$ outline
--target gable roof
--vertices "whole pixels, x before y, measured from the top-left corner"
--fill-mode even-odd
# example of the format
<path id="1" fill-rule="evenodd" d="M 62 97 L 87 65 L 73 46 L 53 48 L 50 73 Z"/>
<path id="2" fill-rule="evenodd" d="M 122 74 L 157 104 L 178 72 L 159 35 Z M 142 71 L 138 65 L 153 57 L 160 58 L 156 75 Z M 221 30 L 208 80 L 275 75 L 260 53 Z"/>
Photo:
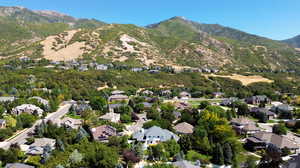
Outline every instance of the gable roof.
<path id="1" fill-rule="evenodd" d="M 255 124 L 255 122 L 246 117 L 240 117 L 238 118 L 233 118 L 231 121 L 231 123 L 235 123 L 240 125 Z"/>
<path id="2" fill-rule="evenodd" d="M 200 167 L 195 165 L 188 161 L 184 160 L 175 162 L 172 163 L 175 167 L 180 168 L 200 168 Z"/>
<path id="3" fill-rule="evenodd" d="M 286 137 L 277 135 L 277 134 L 266 132 L 260 132 L 253 134 L 253 137 L 259 140 L 264 142 L 273 144 L 277 146 L 277 147 L 281 149 L 285 147 L 292 149 L 296 149 L 299 148 L 299 147 Z"/>
<path id="4" fill-rule="evenodd" d="M 5 168 L 34 168 L 34 166 L 32 166 L 20 163 L 9 163 L 7 164 L 6 164 Z"/>
<path id="5" fill-rule="evenodd" d="M 137 132 L 135 132 L 132 137 L 138 141 L 143 141 L 147 138 L 159 138 L 161 142 L 167 141 L 173 139 L 177 141 L 179 140 L 179 137 L 177 135 L 170 131 L 156 126 L 154 126 L 148 129 L 142 129 Z"/>
<path id="6" fill-rule="evenodd" d="M 53 146 L 56 142 L 56 141 L 55 139 L 45 138 L 36 138 L 34 143 L 29 146 L 42 147 L 43 147 L 47 145 Z"/>
<path id="7" fill-rule="evenodd" d="M 115 128 L 111 126 L 107 125 L 103 125 L 95 128 L 92 128 L 91 131 L 92 134 L 94 139 L 97 140 L 102 140 L 106 139 L 111 136 L 116 136 L 117 134 L 117 132 Z"/>

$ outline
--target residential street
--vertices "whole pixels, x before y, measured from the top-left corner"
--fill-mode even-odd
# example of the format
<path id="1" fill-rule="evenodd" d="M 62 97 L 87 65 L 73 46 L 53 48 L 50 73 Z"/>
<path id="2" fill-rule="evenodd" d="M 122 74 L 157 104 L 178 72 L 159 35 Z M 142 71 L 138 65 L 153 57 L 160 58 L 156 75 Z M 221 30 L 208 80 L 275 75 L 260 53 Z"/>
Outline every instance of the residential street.
<path id="1" fill-rule="evenodd" d="M 35 124 L 30 128 L 29 128 L 22 132 L 18 135 L 17 136 L 10 139 L 6 141 L 2 142 L 0 142 L 0 148 L 7 149 L 8 149 L 11 144 L 17 143 L 20 145 L 22 145 L 26 143 L 26 138 L 28 138 L 28 135 L 29 133 L 34 131 L 36 125 L 40 124 L 42 121 L 42 119 L 38 120 L 37 120 Z M 48 121 L 52 121 L 56 123 L 62 117 L 69 112 L 69 110 L 71 106 L 70 104 L 68 104 L 61 106 L 56 112 L 52 113 L 51 113 L 43 120 Z"/>

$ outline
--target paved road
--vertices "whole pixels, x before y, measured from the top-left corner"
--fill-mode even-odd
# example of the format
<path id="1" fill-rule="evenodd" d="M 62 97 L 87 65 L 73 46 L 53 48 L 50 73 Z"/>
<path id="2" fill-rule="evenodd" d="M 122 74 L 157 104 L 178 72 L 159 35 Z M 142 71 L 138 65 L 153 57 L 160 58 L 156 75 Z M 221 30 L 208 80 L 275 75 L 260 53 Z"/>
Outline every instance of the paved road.
<path id="1" fill-rule="evenodd" d="M 21 133 L 15 137 L 6 141 L 0 143 L 0 148 L 7 149 L 8 149 L 11 144 L 17 143 L 20 145 L 22 145 L 26 143 L 26 138 L 30 137 L 28 135 L 29 133 L 34 131 L 36 125 L 40 124 L 42 121 L 42 119 L 41 119 L 37 121 L 36 122 L 32 127 L 25 130 Z M 44 119 L 46 122 L 49 121 L 49 120 L 54 122 L 55 123 L 62 117 L 68 113 L 71 106 L 70 104 L 68 104 L 61 106 L 56 112 L 52 113 L 51 113 Z"/>

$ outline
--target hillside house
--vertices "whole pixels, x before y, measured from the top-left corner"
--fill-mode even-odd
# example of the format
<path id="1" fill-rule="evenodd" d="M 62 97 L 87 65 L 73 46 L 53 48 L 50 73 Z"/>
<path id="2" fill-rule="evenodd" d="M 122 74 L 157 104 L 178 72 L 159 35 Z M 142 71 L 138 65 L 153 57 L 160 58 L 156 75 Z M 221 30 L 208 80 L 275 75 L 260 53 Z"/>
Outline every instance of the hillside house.
<path id="1" fill-rule="evenodd" d="M 191 94 L 185 91 L 179 93 L 179 98 L 183 99 L 187 99 L 191 98 Z"/>
<path id="2" fill-rule="evenodd" d="M 19 115 L 23 113 L 26 113 L 36 115 L 40 117 L 41 117 L 44 111 L 40 108 L 34 105 L 30 104 L 24 104 L 19 106 L 18 106 L 12 109 L 11 113 L 14 115 Z"/>
<path id="3" fill-rule="evenodd" d="M 141 129 L 133 134 L 133 139 L 134 139 L 139 142 L 143 142 L 144 144 L 144 148 L 146 148 L 150 145 L 158 144 L 158 143 L 167 141 L 173 139 L 176 141 L 180 140 L 179 139 L 179 137 L 175 134 L 168 130 L 155 126 L 152 127 L 148 129 Z"/>
<path id="4" fill-rule="evenodd" d="M 115 128 L 111 126 L 107 125 L 103 125 L 95 128 L 90 129 L 91 132 L 94 140 L 99 141 L 106 141 L 110 138 L 109 137 L 113 136 L 117 136 L 117 132 Z"/>
<path id="5" fill-rule="evenodd" d="M 245 117 L 242 117 L 238 118 L 233 118 L 230 122 L 234 130 L 240 135 L 250 135 L 256 133 L 260 131 L 260 128 L 257 127 L 255 122 Z"/>
<path id="6" fill-rule="evenodd" d="M 33 166 L 21 163 L 10 163 L 6 164 L 7 165 L 3 168 L 36 168 Z"/>
<path id="7" fill-rule="evenodd" d="M 61 125 L 66 127 L 69 128 L 73 129 L 77 129 L 82 125 L 83 121 L 80 119 L 75 119 L 68 117 L 64 117 L 61 121 L 60 125 L 61 123 Z"/>
<path id="8" fill-rule="evenodd" d="M 108 112 L 110 113 L 107 113 L 104 115 L 100 117 L 100 119 L 107 120 L 111 122 L 116 123 L 120 122 L 120 114 L 112 112 Z"/>
<path id="9" fill-rule="evenodd" d="M 270 111 L 269 109 L 265 108 L 254 107 L 250 109 L 250 114 L 253 116 L 257 116 L 260 114 L 258 113 L 263 113 L 267 116 L 268 120 L 272 120 L 276 118 L 277 116 L 275 113 Z"/>
<path id="10" fill-rule="evenodd" d="M 16 98 L 14 97 L 0 97 L 0 102 L 3 103 L 8 102 L 12 102 L 16 100 Z"/>
<path id="11" fill-rule="evenodd" d="M 26 154 L 33 155 L 42 155 L 44 151 L 45 148 L 48 147 L 51 149 L 49 150 L 54 150 L 55 148 L 56 141 L 55 139 L 45 138 L 36 138 L 33 144 L 31 144 L 29 148 L 26 152 Z"/>
<path id="12" fill-rule="evenodd" d="M 299 148 L 300 147 L 286 137 L 285 136 L 281 136 L 273 133 L 267 132 L 257 132 L 250 137 L 246 139 L 246 146 L 250 147 L 251 149 L 255 151 L 255 150 L 266 149 L 269 144 L 273 144 L 274 145 L 280 149 L 287 148 L 292 151 L 296 152 Z"/>
<path id="13" fill-rule="evenodd" d="M 258 96 L 254 96 L 247 98 L 245 99 L 247 100 L 245 100 L 247 104 L 249 104 L 258 105 L 262 103 L 269 104 L 271 103 L 271 101 L 267 96 L 263 95 L 256 95 Z"/>

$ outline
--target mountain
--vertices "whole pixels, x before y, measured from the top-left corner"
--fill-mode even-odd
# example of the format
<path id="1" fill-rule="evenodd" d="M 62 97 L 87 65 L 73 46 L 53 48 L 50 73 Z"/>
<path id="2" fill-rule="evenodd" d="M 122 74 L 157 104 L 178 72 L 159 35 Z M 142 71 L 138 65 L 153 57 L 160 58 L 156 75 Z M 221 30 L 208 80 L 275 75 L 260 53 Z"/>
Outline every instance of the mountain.
<path id="1" fill-rule="evenodd" d="M 63 14 L 52 11 L 33 11 L 19 7 L 0 7 L 0 58 L 8 58 L 12 59 L 16 57 L 25 56 L 33 58 L 44 58 L 55 61 L 68 61 L 74 59 L 92 59 L 101 62 L 119 62 L 123 64 L 140 65 L 167 65 L 181 68 L 184 67 L 212 67 L 226 69 L 243 69 L 247 70 L 262 69 L 296 69 L 300 67 L 300 54 L 292 47 L 286 44 L 266 38 L 250 34 L 234 29 L 215 24 L 203 24 L 188 20 L 182 17 L 176 17 L 154 24 L 144 27 L 128 24 L 106 24 L 100 21 L 89 19 L 79 19 Z"/>
<path id="2" fill-rule="evenodd" d="M 26 48 L 30 47 L 37 42 L 51 35 L 58 34 L 70 29 L 87 28 L 96 28 L 105 25 L 105 23 L 92 19 L 77 19 L 67 15 L 56 12 L 50 11 L 34 11 L 21 7 L 0 7 L 0 38 L 1 36 L 0 45 L 0 55 L 5 56 L 13 54 L 18 53 Z"/>
<path id="3" fill-rule="evenodd" d="M 173 17 L 173 18 L 163 21 L 159 23 L 147 26 L 148 28 L 159 31 L 163 34 L 168 35 L 177 36 L 186 40 L 199 42 L 203 44 L 203 37 L 209 37 L 223 44 L 230 46 L 229 51 L 230 55 L 229 55 L 228 59 L 232 59 L 232 62 L 239 64 L 241 66 L 245 65 L 252 68 L 261 67 L 267 68 L 274 69 L 281 67 L 290 68 L 296 68 L 299 64 L 299 54 L 297 51 L 285 44 L 277 41 L 262 37 L 246 33 L 232 28 L 226 27 L 216 24 L 203 24 L 188 20 L 183 17 Z"/>
<path id="4" fill-rule="evenodd" d="M 293 47 L 298 48 L 300 48 L 300 35 L 297 36 L 290 39 L 284 40 L 282 42 L 286 43 Z"/>

